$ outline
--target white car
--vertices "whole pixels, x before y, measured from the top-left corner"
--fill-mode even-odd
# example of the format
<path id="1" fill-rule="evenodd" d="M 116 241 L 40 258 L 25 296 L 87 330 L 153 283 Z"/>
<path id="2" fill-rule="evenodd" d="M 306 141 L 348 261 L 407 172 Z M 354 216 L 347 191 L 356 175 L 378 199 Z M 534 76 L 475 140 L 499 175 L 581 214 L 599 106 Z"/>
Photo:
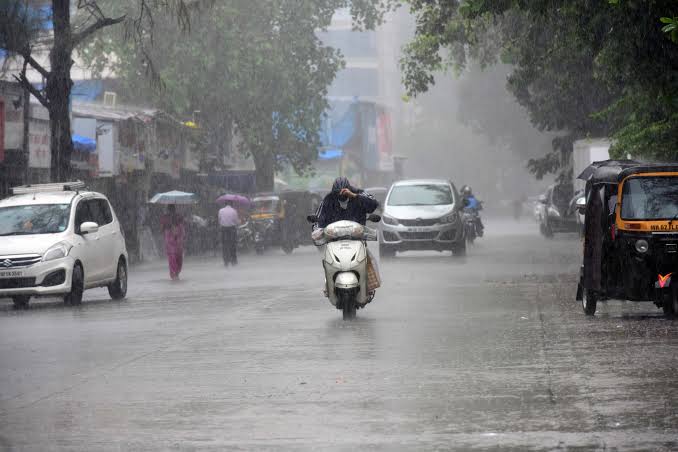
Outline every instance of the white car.
<path id="1" fill-rule="evenodd" d="M 81 304 L 84 289 L 106 286 L 112 299 L 123 299 L 127 293 L 128 256 L 121 226 L 107 198 L 99 193 L 85 191 L 83 182 L 62 184 L 44 184 L 13 188 L 13 196 L 0 201 L 0 298 L 12 298 L 16 308 L 26 308 L 32 296 L 63 296 L 66 304 Z"/>

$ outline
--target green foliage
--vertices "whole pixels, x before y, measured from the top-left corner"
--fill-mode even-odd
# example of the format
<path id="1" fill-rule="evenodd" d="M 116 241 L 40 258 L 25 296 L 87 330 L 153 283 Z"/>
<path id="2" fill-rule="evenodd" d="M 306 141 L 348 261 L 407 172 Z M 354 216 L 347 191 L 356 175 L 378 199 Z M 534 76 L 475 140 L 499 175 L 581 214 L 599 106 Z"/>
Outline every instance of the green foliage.
<path id="1" fill-rule="evenodd" d="M 193 13 L 190 19 L 191 31 L 179 36 L 171 17 L 158 12 L 155 16 L 155 30 L 153 42 L 141 47 L 118 31 L 98 36 L 83 52 L 83 56 L 98 73 L 111 68 L 133 99 L 148 101 L 180 117 L 187 117 L 195 110 L 201 110 L 202 125 L 210 134 L 217 154 L 224 151 L 220 146 L 226 142 L 222 134 L 233 123 L 241 139 L 240 150 L 253 157 L 264 188 L 272 187 L 274 168 L 289 164 L 300 173 L 310 169 L 320 144 L 318 133 L 327 103 L 325 98 L 328 88 L 342 64 L 341 55 L 334 49 L 322 45 L 315 34 L 317 30 L 328 26 L 336 9 L 353 5 L 353 15 L 357 25 L 371 27 L 379 22 L 389 3 L 384 2 L 337 0 L 223 0 Z M 148 83 L 149 63 L 162 82 L 162 89 L 151 90 Z M 124 10 L 125 2 L 111 2 L 109 7 Z M 133 6 L 134 0 L 126 0 L 127 7 Z"/>
<path id="2" fill-rule="evenodd" d="M 506 87 L 527 110 L 534 125 L 540 130 L 563 133 L 563 140 L 554 143 L 554 152 L 530 162 L 530 168 L 537 176 L 558 170 L 566 159 L 572 140 L 589 136 L 610 136 L 615 139 L 614 154 L 673 160 L 678 159 L 678 137 L 673 99 L 678 98 L 678 48 L 663 33 L 674 35 L 676 28 L 677 4 L 671 0 L 593 2 L 586 0 L 557 1 L 553 0 L 498 0 L 435 1 L 412 0 L 411 5 L 417 16 L 417 28 L 414 40 L 407 48 L 402 64 L 405 82 L 411 96 L 423 92 L 434 82 L 431 74 L 440 69 L 466 65 L 469 59 L 486 64 L 509 62 L 514 68 Z"/>

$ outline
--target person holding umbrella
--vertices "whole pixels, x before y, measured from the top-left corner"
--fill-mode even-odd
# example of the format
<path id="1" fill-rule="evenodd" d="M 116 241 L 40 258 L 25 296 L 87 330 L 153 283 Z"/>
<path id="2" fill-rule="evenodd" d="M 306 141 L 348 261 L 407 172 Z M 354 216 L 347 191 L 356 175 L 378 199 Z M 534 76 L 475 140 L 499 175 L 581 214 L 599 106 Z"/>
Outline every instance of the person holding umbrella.
<path id="1" fill-rule="evenodd" d="M 172 280 L 178 280 L 183 264 L 184 246 L 186 235 L 186 230 L 183 217 L 176 212 L 176 204 L 188 205 L 196 203 L 196 196 L 192 193 L 177 191 L 156 194 L 149 202 L 153 204 L 163 204 L 167 205 L 167 213 L 161 216 L 160 221 L 169 267 L 170 276 Z"/>
<path id="2" fill-rule="evenodd" d="M 237 211 L 232 207 L 233 201 L 229 199 L 223 201 L 225 205 L 218 213 L 218 220 L 221 232 L 222 250 L 224 265 L 227 266 L 230 264 L 237 265 L 237 228 L 240 224 L 240 220 Z"/>
<path id="3" fill-rule="evenodd" d="M 163 233 L 166 252 L 168 260 L 170 277 L 173 280 L 178 280 L 183 266 L 184 244 L 186 236 L 186 232 L 183 217 L 176 212 L 176 207 L 173 203 L 167 206 L 167 213 L 162 216 L 160 220 L 161 226 Z"/>

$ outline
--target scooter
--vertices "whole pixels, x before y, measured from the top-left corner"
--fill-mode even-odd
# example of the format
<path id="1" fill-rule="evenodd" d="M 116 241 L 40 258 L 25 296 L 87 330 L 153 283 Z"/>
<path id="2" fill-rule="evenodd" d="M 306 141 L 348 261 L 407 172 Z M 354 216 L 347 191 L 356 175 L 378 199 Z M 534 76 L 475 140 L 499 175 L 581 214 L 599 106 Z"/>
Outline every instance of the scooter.
<path id="1" fill-rule="evenodd" d="M 368 263 L 367 241 L 378 241 L 377 231 L 355 222 L 342 220 L 331 224 L 323 229 L 316 229 L 312 235 L 315 246 L 325 246 L 323 260 L 326 282 L 326 294 L 331 304 L 343 312 L 343 320 L 350 320 L 356 317 L 356 311 L 366 306 L 373 299 L 373 293 L 368 293 L 367 287 L 368 279 Z M 372 214 L 367 217 L 368 221 L 378 223 L 382 218 L 378 215 Z M 306 218 L 311 223 L 317 223 L 317 216 L 311 215 Z"/>

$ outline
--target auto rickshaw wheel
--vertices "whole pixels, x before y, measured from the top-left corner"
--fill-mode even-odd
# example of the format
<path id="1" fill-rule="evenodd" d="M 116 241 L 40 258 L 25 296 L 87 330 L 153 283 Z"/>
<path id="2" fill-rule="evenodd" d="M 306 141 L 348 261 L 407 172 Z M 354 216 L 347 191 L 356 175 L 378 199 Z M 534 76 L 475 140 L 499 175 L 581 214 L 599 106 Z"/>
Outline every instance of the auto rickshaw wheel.
<path id="1" fill-rule="evenodd" d="M 670 318 L 674 318 L 678 312 L 678 286 L 672 286 L 668 294 L 664 297 L 662 305 L 665 316 Z"/>
<path id="2" fill-rule="evenodd" d="M 592 291 L 588 289 L 583 289 L 581 301 L 584 312 L 587 316 L 592 316 L 595 314 L 597 305 L 597 295 Z"/>

